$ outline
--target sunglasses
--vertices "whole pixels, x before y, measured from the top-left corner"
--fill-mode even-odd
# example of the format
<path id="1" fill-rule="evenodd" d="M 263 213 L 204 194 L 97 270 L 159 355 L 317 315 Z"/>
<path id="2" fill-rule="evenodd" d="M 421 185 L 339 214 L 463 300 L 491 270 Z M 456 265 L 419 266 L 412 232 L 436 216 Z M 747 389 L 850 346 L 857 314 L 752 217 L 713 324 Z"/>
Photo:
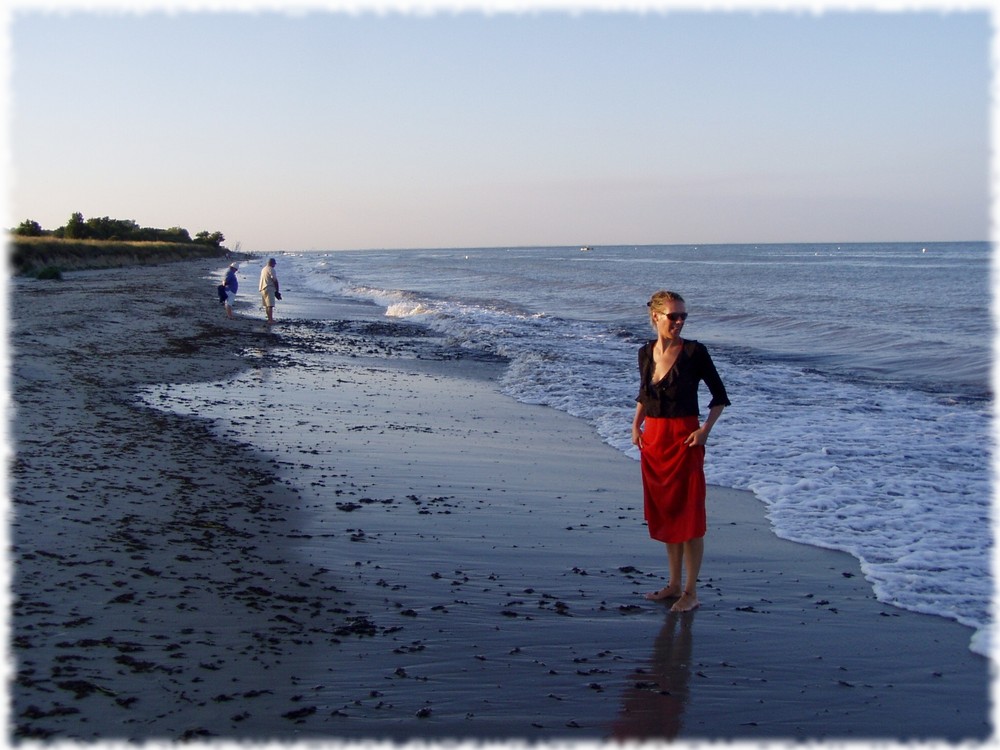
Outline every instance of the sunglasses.
<path id="1" fill-rule="evenodd" d="M 688 316 L 688 312 L 674 312 L 670 313 L 660 313 L 663 315 L 671 322 L 682 321 L 686 320 Z"/>

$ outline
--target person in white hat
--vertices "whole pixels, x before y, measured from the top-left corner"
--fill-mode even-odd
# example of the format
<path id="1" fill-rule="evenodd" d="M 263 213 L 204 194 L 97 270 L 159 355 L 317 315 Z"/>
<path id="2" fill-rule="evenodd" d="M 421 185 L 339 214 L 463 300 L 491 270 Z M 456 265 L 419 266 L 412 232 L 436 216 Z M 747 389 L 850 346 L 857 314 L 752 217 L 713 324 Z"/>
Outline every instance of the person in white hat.
<path id="1" fill-rule="evenodd" d="M 234 319 L 233 306 L 238 289 L 238 282 L 236 274 L 238 267 L 235 263 L 230 265 L 225 277 L 224 284 L 226 295 L 225 306 L 226 314 L 229 319 Z"/>

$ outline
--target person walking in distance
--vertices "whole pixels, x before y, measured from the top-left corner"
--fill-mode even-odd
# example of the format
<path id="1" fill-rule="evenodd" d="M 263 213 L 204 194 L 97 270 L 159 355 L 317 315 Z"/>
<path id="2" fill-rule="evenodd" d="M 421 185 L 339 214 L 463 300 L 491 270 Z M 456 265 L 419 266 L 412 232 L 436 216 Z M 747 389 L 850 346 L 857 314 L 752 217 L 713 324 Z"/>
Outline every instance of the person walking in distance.
<path id="1" fill-rule="evenodd" d="M 274 321 L 273 316 L 273 310 L 275 305 L 275 301 L 281 299 L 278 279 L 275 272 L 276 260 L 271 257 L 262 269 L 260 276 L 259 288 L 262 298 L 262 302 L 266 312 L 267 319 L 267 323 L 271 325 Z"/>
<path id="2" fill-rule="evenodd" d="M 236 274 L 238 267 L 235 263 L 230 265 L 225 277 L 224 283 L 226 298 L 224 303 L 227 316 L 230 320 L 234 318 L 233 310 L 233 306 L 238 289 L 238 282 Z"/>

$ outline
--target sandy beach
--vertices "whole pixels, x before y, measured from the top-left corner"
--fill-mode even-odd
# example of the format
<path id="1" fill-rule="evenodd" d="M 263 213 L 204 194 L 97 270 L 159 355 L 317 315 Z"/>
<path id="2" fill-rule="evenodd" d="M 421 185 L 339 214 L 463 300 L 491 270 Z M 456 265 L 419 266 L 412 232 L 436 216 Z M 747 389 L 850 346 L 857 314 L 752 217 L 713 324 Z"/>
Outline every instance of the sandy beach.
<path id="1" fill-rule="evenodd" d="M 12 281 L 10 348 L 13 413 L 9 525 L 12 585 L 10 740 L 550 740 L 987 740 L 993 737 L 990 662 L 969 650 L 970 629 L 943 618 L 914 614 L 877 601 L 852 556 L 777 539 L 753 494 L 711 486 L 699 610 L 679 617 L 641 595 L 664 584 L 665 553 L 645 532 L 637 464 L 600 441 L 588 424 L 552 409 L 515 402 L 494 387 L 502 362 L 442 355 L 433 359 L 407 357 L 407 342 L 424 334 L 411 324 L 383 320 L 374 309 L 344 301 L 342 319 L 331 327 L 282 316 L 269 330 L 256 303 L 254 263 L 247 263 L 236 320 L 227 320 L 213 293 L 223 271 L 216 260 L 65 274 L 62 281 Z M 136 394 L 159 384 L 207 384 L 191 415 L 145 405 Z M 214 388 L 242 395 L 219 415 L 203 395 Z M 178 400 L 165 390 L 164 407 Z"/>

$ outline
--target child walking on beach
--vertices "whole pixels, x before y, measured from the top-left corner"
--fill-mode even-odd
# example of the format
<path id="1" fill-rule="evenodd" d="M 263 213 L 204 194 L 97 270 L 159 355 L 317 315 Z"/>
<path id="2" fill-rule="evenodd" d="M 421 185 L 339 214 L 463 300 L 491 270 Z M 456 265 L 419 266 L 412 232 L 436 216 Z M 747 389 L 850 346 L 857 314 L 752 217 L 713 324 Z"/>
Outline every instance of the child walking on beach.
<path id="1" fill-rule="evenodd" d="M 632 442 L 639 448 L 644 499 L 644 512 L 651 538 L 666 543 L 670 579 L 666 587 L 645 596 L 650 600 L 676 599 L 671 609 L 677 612 L 691 611 L 699 605 L 696 587 L 703 556 L 706 527 L 704 459 L 705 445 L 712 428 L 726 406 L 730 405 L 724 385 L 705 346 L 696 341 L 686 341 L 680 336 L 687 316 L 685 300 L 677 292 L 659 291 L 648 302 L 650 321 L 658 336 L 640 348 L 638 355 L 640 383 L 632 429 Z M 708 418 L 699 423 L 698 382 L 705 382 L 711 393 Z M 681 581 L 684 568 L 688 571 L 686 581 Z"/>
<path id="2" fill-rule="evenodd" d="M 224 284 L 226 298 L 224 304 L 228 319 L 234 319 L 233 307 L 238 289 L 238 282 L 237 275 L 238 266 L 234 263 L 230 265 L 225 277 Z"/>

